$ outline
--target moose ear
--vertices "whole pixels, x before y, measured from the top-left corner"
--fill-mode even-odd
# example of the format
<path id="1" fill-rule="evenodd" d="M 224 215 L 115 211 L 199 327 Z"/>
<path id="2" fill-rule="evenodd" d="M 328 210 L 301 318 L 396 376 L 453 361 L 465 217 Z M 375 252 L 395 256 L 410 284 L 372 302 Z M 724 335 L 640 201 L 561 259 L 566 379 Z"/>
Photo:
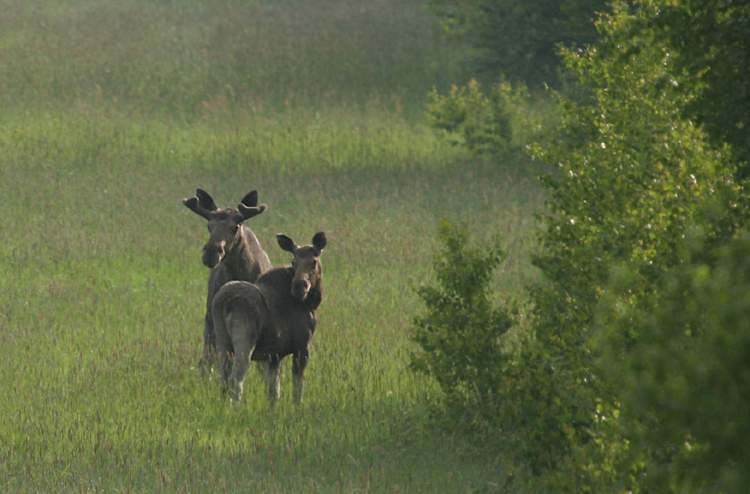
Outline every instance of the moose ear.
<path id="1" fill-rule="evenodd" d="M 246 206 L 250 207 L 254 207 L 258 205 L 258 194 L 256 190 L 252 190 L 254 191 L 249 192 L 240 202 Z"/>
<path id="2" fill-rule="evenodd" d="M 205 191 L 199 188 L 197 188 L 196 192 L 196 196 L 200 206 L 204 209 L 211 211 L 216 211 L 218 208 L 215 203 L 211 196 Z"/>
<path id="3" fill-rule="evenodd" d="M 314 235 L 312 242 L 314 247 L 317 251 L 317 255 L 320 255 L 320 252 L 324 249 L 327 244 L 327 240 L 324 232 L 319 232 Z"/>
<path id="4" fill-rule="evenodd" d="M 197 214 L 203 217 L 208 220 L 210 219 L 210 211 L 206 209 L 201 206 L 197 197 L 192 197 L 190 198 L 183 199 L 183 204 Z"/>
<path id="5" fill-rule="evenodd" d="M 249 207 L 242 203 L 238 204 L 238 223 L 251 218 L 265 211 L 268 207 L 264 204 L 262 204 L 258 207 Z"/>
<path id="6" fill-rule="evenodd" d="M 277 240 L 280 247 L 284 250 L 294 254 L 298 248 L 297 244 L 289 237 L 285 235 L 281 234 L 277 234 Z"/>

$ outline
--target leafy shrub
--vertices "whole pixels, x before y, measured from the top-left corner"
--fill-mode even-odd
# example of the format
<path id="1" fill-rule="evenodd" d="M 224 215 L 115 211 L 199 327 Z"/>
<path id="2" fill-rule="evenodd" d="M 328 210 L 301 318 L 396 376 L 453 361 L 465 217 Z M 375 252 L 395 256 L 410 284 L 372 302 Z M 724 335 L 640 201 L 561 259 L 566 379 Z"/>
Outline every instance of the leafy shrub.
<path id="1" fill-rule="evenodd" d="M 557 492 L 597 492 L 633 486 L 641 472 L 642 462 L 669 461 L 668 452 L 649 451 L 637 461 L 626 461 L 630 437 L 616 426 L 620 406 L 616 383 L 604 377 L 594 344 L 604 324 L 595 319 L 596 308 L 609 288 L 609 278 L 614 267 L 627 266 L 632 282 L 619 301 L 626 307 L 650 310 L 658 304 L 662 277 L 684 262 L 682 247 L 691 228 L 702 224 L 710 244 L 720 244 L 732 236 L 742 218 L 739 184 L 732 179 L 734 170 L 726 149 L 711 146 L 703 131 L 691 120 L 682 118 L 690 100 L 682 86 L 691 83 L 675 65 L 675 48 L 660 42 L 655 30 L 637 28 L 655 12 L 646 6 L 632 15 L 624 1 L 613 4 L 613 13 L 599 21 L 606 38 L 599 46 L 582 52 L 565 51 L 566 62 L 590 95 L 591 104 L 576 104 L 561 99 L 564 116 L 564 137 L 543 147 L 539 154 L 557 169 L 542 179 L 550 194 L 543 253 L 534 261 L 550 281 L 533 292 L 536 319 L 534 325 L 535 345 L 525 352 L 549 364 L 548 388 L 552 390 L 554 406 L 542 411 L 554 430 L 570 432 L 551 446 L 560 454 L 542 481 Z M 625 324 L 619 326 L 622 341 L 637 341 L 642 334 Z"/>
<path id="2" fill-rule="evenodd" d="M 493 306 L 490 296 L 490 283 L 493 273 L 504 257 L 503 253 L 493 245 L 484 249 L 468 247 L 468 233 L 444 219 L 440 222 L 439 237 L 443 245 L 442 250 L 434 254 L 433 265 L 438 282 L 438 286 L 424 285 L 416 290 L 426 306 L 426 313 L 415 318 L 412 340 L 418 344 L 419 350 L 413 353 L 411 359 L 412 369 L 434 377 L 443 391 L 449 414 L 453 417 L 461 417 L 465 425 L 475 428 L 493 417 L 504 402 L 503 396 L 496 393 L 496 385 L 502 376 L 509 357 L 504 348 L 503 337 L 513 325 L 513 319 L 507 311 Z"/>
<path id="3" fill-rule="evenodd" d="M 464 146 L 478 154 L 501 155 L 518 151 L 533 140 L 544 140 L 544 135 L 554 126 L 548 122 L 556 119 L 556 113 L 548 105 L 538 104 L 532 100 L 525 85 L 518 85 L 514 88 L 509 82 L 503 81 L 493 86 L 487 96 L 483 93 L 480 83 L 473 79 L 467 85 L 460 88 L 454 85 L 447 95 L 440 95 L 435 88 L 428 95 L 428 107 L 427 116 L 428 124 L 443 134 L 444 138 L 451 143 Z"/>
<path id="4" fill-rule="evenodd" d="M 659 38 L 675 48 L 678 52 L 676 64 L 700 84 L 700 91 L 694 91 L 696 84 L 682 86 L 690 100 L 685 112 L 687 117 L 695 119 L 703 126 L 716 145 L 731 144 L 734 157 L 741 163 L 738 169 L 739 176 L 743 178 L 750 176 L 750 140 L 746 129 L 750 126 L 750 80 L 747 76 L 747 68 L 750 64 L 750 52 L 747 48 L 747 38 L 750 31 L 750 3 L 724 0 L 686 0 L 678 2 L 658 2 L 655 10 L 659 13 L 649 18 L 649 27 L 658 33 Z"/>
<path id="5" fill-rule="evenodd" d="M 425 306 L 425 314 L 415 317 L 411 338 L 419 347 L 411 356 L 411 369 L 434 377 L 443 392 L 443 411 L 450 427 L 458 427 L 476 434 L 513 454 L 516 464 L 508 467 L 511 478 L 518 473 L 524 475 L 527 467 L 538 474 L 557 466 L 563 452 L 559 445 L 571 439 L 577 432 L 571 424 L 579 423 L 586 410 L 570 410 L 560 397 L 568 388 L 552 378 L 558 366 L 566 373 L 563 362 L 548 359 L 551 355 L 526 348 L 520 356 L 505 344 L 504 337 L 515 323 L 511 311 L 493 306 L 490 295 L 490 282 L 492 274 L 505 256 L 495 246 L 484 249 L 469 247 L 467 232 L 443 219 L 438 232 L 442 247 L 434 256 L 433 265 L 438 284 L 420 286 L 417 291 Z M 531 349 L 538 350 L 532 343 Z"/>
<path id="6" fill-rule="evenodd" d="M 750 431 L 750 262 L 750 235 L 744 234 L 706 257 L 704 246 L 699 244 L 685 256 L 687 261 L 661 278 L 659 304 L 652 309 L 632 307 L 621 299 L 632 284 L 633 276 L 626 270 L 618 276 L 613 292 L 601 312 L 608 320 L 602 343 L 607 376 L 615 384 L 622 407 L 623 429 L 641 455 L 633 457 L 632 462 L 643 461 L 644 451 L 652 460 L 646 465 L 641 487 L 651 492 L 679 492 L 740 494 L 746 492 L 750 481 L 750 447 L 746 444 Z M 637 331 L 638 338 L 623 345 L 622 335 Z"/>
<path id="7" fill-rule="evenodd" d="M 714 76 L 701 78 L 682 55 L 678 29 L 665 36 L 657 19 L 675 3 L 658 0 L 643 2 L 634 8 L 625 1 L 612 2 L 612 13 L 599 20 L 602 43 L 585 50 L 562 50 L 566 65 L 579 79 L 580 102 L 558 98 L 563 118 L 561 135 L 535 149 L 555 170 L 541 178 L 549 193 L 542 237 L 544 251 L 533 260 L 548 282 L 532 289 L 533 333 L 517 355 L 505 356 L 494 378 L 493 414 L 484 418 L 521 466 L 536 474 L 531 483 L 553 492 L 675 491 L 732 492 L 747 484 L 744 474 L 746 450 L 732 435 L 745 433 L 743 418 L 748 416 L 741 390 L 745 389 L 744 330 L 739 321 L 746 299 L 729 300 L 731 283 L 745 287 L 745 278 L 731 279 L 729 268 L 716 268 L 718 279 L 704 290 L 696 282 L 711 279 L 716 260 L 715 247 L 729 244 L 749 216 L 743 158 L 732 155 L 743 147 L 733 142 L 726 146 L 707 118 L 705 130 L 689 117 L 701 108 L 712 108 L 711 119 L 721 120 L 722 106 L 713 107 L 702 99 L 720 89 Z M 507 149 L 492 102 L 475 83 L 441 98 L 433 92 L 430 111 L 433 125 L 457 136 L 455 140 L 475 149 L 503 152 Z M 706 48 L 720 62 L 736 45 L 736 39 L 729 35 L 724 46 L 719 38 L 705 38 Z M 685 241 L 696 226 L 704 232 L 699 250 L 686 255 Z M 720 254 L 718 266 L 734 264 L 734 276 L 741 276 L 740 254 Z M 748 108 L 732 110 L 723 131 L 732 131 Z M 611 284 L 611 275 L 615 270 L 628 273 L 628 285 Z M 744 26 L 744 10 L 730 9 L 719 16 L 722 22 L 738 12 L 738 26 Z M 597 345 L 604 331 L 609 353 L 600 358 Z M 705 390 L 713 382 L 728 396 Z M 711 425 L 711 412 L 727 422 Z M 706 32 L 733 30 L 729 23 Z M 455 341 L 444 339 L 446 355 Z M 653 385 L 639 391 L 641 379 Z M 734 69 L 731 62 L 716 73 Z M 616 296 L 616 305 L 602 303 Z"/>
<path id="8" fill-rule="evenodd" d="M 562 136 L 540 148 L 538 154 L 556 169 L 542 179 L 549 192 L 543 253 L 534 260 L 549 281 L 531 292 L 534 308 L 533 337 L 509 369 L 512 383 L 503 388 L 511 407 L 501 412 L 514 454 L 540 476 L 537 482 L 556 492 L 598 492 L 632 484 L 640 473 L 638 464 L 626 461 L 629 439 L 616 427 L 619 405 L 615 385 L 603 377 L 593 342 L 601 329 L 594 317 L 614 266 L 626 265 L 634 277 L 623 303 L 646 310 L 657 302 L 661 277 L 683 261 L 680 248 L 689 229 L 698 224 L 704 225 L 711 242 L 720 243 L 731 236 L 740 220 L 739 185 L 732 180 L 733 172 L 727 151 L 710 145 L 701 129 L 681 115 L 689 101 L 682 89 L 682 73 L 672 65 L 676 55 L 648 29 L 634 30 L 633 25 L 652 13 L 644 8 L 634 18 L 625 4 L 618 4 L 613 13 L 600 22 L 607 41 L 587 51 L 566 51 L 564 59 L 590 97 L 585 105 L 559 99 L 564 117 Z M 632 330 L 622 326 L 624 339 L 639 338 Z"/>

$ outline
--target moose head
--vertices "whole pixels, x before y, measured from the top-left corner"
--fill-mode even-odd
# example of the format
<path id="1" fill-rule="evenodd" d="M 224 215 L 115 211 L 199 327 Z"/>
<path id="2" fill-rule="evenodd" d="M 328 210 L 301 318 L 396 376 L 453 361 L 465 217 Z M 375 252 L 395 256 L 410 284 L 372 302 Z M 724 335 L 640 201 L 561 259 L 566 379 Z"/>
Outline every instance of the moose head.
<path id="1" fill-rule="evenodd" d="M 257 191 L 253 190 L 244 197 L 238 205 L 237 209 L 231 208 L 219 209 L 210 195 L 198 187 L 195 197 L 188 198 L 183 200 L 184 205 L 207 220 L 210 236 L 203 249 L 203 254 L 202 258 L 203 264 L 212 269 L 219 265 L 227 252 L 231 250 L 242 239 L 241 226 L 244 221 L 260 214 L 268 208 L 265 204 L 258 205 L 258 198 Z"/>
<path id="2" fill-rule="evenodd" d="M 292 296 L 302 302 L 306 301 L 310 293 L 314 291 L 320 293 L 322 281 L 322 269 L 319 258 L 323 249 L 327 242 L 324 232 L 319 232 L 314 235 L 311 245 L 299 246 L 288 236 L 281 234 L 276 235 L 280 247 L 294 255 L 292 262 L 292 269 L 294 273 L 294 277 L 292 283 Z"/>

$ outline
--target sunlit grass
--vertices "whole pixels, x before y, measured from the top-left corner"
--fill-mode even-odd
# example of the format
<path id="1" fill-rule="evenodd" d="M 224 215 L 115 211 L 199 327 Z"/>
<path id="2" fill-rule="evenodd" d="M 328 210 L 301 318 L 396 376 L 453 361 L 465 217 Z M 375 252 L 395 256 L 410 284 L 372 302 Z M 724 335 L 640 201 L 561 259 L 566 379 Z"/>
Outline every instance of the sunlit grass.
<path id="1" fill-rule="evenodd" d="M 0 491 L 17 492 L 502 492 L 503 460 L 456 435 L 430 428 L 427 410 L 439 392 L 433 382 L 408 370 L 410 320 L 421 308 L 413 288 L 430 279 L 430 261 L 440 217 L 465 223 L 476 242 L 500 241 L 509 256 L 494 280 L 499 294 L 516 298 L 525 283 L 538 277 L 527 255 L 536 248 L 534 214 L 542 205 L 540 190 L 517 163 L 487 163 L 442 142 L 419 120 L 428 86 L 452 77 L 446 65 L 453 52 L 433 35 L 434 22 L 417 2 L 332 0 L 267 2 L 115 2 L 82 0 L 57 3 L 9 1 L 0 22 L 0 100 L 0 192 L 6 213 L 0 216 L 0 356 L 3 385 L 0 391 Z M 208 270 L 199 262 L 206 224 L 180 203 L 198 187 L 207 189 L 222 207 L 232 205 L 253 188 L 270 209 L 249 222 L 275 265 L 290 261 L 274 242 L 276 232 L 287 233 L 301 244 L 322 229 L 330 241 L 323 255 L 325 294 L 307 376 L 305 404 L 294 407 L 286 369 L 279 406 L 269 409 L 259 376 L 249 375 L 243 402 L 235 408 L 221 398 L 216 378 L 201 379 L 196 366 L 200 350 Z"/>
<path id="2" fill-rule="evenodd" d="M 430 382 L 408 371 L 408 330 L 419 305 L 412 288 L 427 279 L 438 219 L 442 216 L 467 223 L 477 240 L 499 234 L 511 256 L 496 280 L 510 294 L 535 275 L 525 255 L 533 244 L 532 211 L 539 202 L 538 192 L 522 172 L 474 163 L 435 143 L 450 162 L 391 160 L 387 152 L 366 168 L 312 167 L 281 172 L 270 165 L 247 170 L 204 168 L 203 159 L 158 163 L 171 143 L 138 146 L 138 135 L 123 140 L 111 139 L 99 149 L 103 157 L 81 166 L 90 154 L 84 146 L 78 159 L 72 147 L 52 169 L 40 159 L 28 167 L 3 167 L 4 195 L 19 208 L 0 220 L 7 237 L 3 246 L 2 355 L 7 384 L 0 402 L 0 455 L 8 489 L 181 491 L 240 488 L 291 492 L 323 490 L 390 492 L 397 485 L 408 490 L 443 492 L 449 473 L 458 490 L 500 480 L 502 467 L 498 459 L 477 461 L 463 440 L 426 428 L 426 404 L 437 391 Z M 231 204 L 253 187 L 271 209 L 250 222 L 275 264 L 289 261 L 272 239 L 277 231 L 307 242 L 315 231 L 326 230 L 330 242 L 324 255 L 326 293 L 308 375 L 306 403 L 299 409 L 292 406 L 287 376 L 280 405 L 271 414 L 259 380 L 250 375 L 245 403 L 236 409 L 221 400 L 216 381 L 200 379 L 196 367 L 200 343 L 207 271 L 200 263 L 200 248 L 205 238 L 204 221 L 182 206 L 180 199 L 193 193 L 195 185 L 206 187 L 221 204 Z M 152 150 L 134 161 L 116 158 L 132 147 Z M 219 149 L 212 150 L 218 162 L 232 160 Z M 41 148 L 52 148 L 39 133 Z M 9 155 L 20 152 L 6 143 Z"/>

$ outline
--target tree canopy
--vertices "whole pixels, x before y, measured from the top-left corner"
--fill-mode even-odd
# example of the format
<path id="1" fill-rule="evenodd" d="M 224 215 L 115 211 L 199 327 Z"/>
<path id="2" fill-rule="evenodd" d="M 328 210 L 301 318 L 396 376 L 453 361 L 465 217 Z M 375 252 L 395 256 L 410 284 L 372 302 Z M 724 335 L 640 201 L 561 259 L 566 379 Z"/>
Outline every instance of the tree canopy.
<path id="1" fill-rule="evenodd" d="M 750 466 L 748 448 L 734 439 L 745 436 L 750 407 L 747 379 L 747 333 L 743 319 L 747 316 L 748 238 L 744 232 L 750 207 L 748 185 L 750 146 L 747 130 L 750 101 L 746 71 L 750 42 L 750 4 L 728 0 L 644 0 L 635 5 L 620 0 L 596 23 L 599 41 L 583 49 L 562 49 L 565 66 L 577 79 L 574 97 L 557 93 L 562 120 L 557 138 L 536 146 L 535 156 L 546 160 L 553 170 L 541 178 L 548 191 L 548 213 L 544 215 L 543 250 L 535 260 L 548 282 L 532 288 L 533 333 L 517 355 L 504 362 L 503 377 L 495 383 L 494 394 L 505 399 L 495 412 L 494 424 L 516 460 L 526 465 L 540 484 L 556 492 L 611 492 L 617 489 L 639 492 L 743 492 Z M 433 113 L 458 108 L 490 108 L 473 89 L 471 105 L 460 106 L 461 91 L 455 91 L 443 105 L 433 105 Z M 490 2 L 443 2 L 470 13 L 456 24 L 467 27 Z M 468 115 L 461 121 L 493 121 Z M 508 7 L 511 2 L 491 2 Z"/>
<path id="2" fill-rule="evenodd" d="M 503 74 L 511 80 L 522 81 L 531 86 L 540 86 L 545 83 L 557 86 L 562 61 L 558 53 L 559 46 L 578 47 L 594 44 L 599 37 L 593 22 L 598 13 L 606 10 L 606 0 L 427 0 L 443 19 L 447 31 L 477 48 L 479 52 L 475 61 L 477 69 L 496 75 Z"/>

